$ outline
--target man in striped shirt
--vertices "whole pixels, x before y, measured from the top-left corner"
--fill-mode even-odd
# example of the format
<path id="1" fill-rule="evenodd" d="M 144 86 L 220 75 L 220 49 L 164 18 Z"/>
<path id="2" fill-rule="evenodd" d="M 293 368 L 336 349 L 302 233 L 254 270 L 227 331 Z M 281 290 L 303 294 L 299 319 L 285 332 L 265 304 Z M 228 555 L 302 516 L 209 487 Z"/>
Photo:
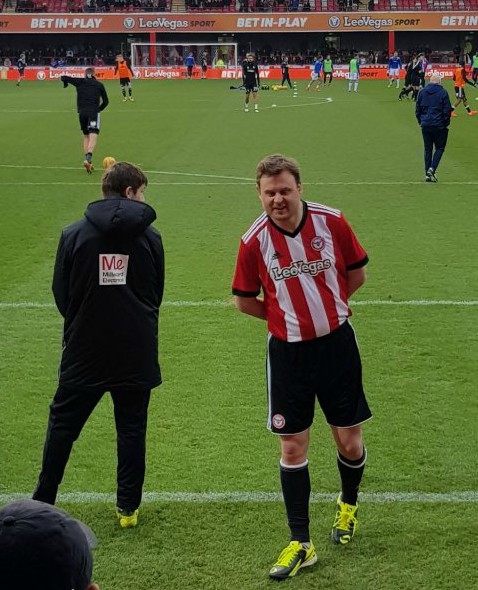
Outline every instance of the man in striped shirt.
<path id="1" fill-rule="evenodd" d="M 242 238 L 232 287 L 236 306 L 241 312 L 268 321 L 267 381 L 269 406 L 268 428 L 281 438 L 280 480 L 291 534 L 289 544 L 281 553 L 268 574 L 273 578 L 282 579 L 294 576 L 300 568 L 312 565 L 318 560 L 309 532 L 309 499 L 311 490 L 308 466 L 309 431 L 313 421 L 316 397 L 332 431 L 338 453 L 337 460 L 342 486 L 332 531 L 332 541 L 345 545 L 352 539 L 357 523 L 357 495 L 366 460 L 361 424 L 372 417 L 362 388 L 361 363 L 354 332 L 348 321 L 350 314 L 348 299 L 365 281 L 365 266 L 369 259 L 341 212 L 313 202 L 303 201 L 300 172 L 297 162 L 280 155 L 267 156 L 258 164 L 256 177 L 258 194 L 264 211 Z"/>

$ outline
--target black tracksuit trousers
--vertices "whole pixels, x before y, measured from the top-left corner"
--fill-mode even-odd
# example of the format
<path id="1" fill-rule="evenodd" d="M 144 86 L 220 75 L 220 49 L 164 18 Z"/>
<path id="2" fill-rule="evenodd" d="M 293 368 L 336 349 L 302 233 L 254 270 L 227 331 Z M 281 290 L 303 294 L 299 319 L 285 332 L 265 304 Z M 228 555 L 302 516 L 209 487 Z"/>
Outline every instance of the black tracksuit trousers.
<path id="1" fill-rule="evenodd" d="M 55 504 L 58 488 L 62 480 L 74 441 L 78 439 L 84 425 L 105 392 L 101 390 L 83 389 L 72 389 L 59 386 L 51 404 L 43 456 L 42 467 L 38 483 L 32 499 Z M 117 389 L 111 391 L 117 434 L 117 506 L 123 510 L 133 511 L 140 505 L 145 472 L 147 415 L 150 396 L 150 390 L 127 390 Z"/>

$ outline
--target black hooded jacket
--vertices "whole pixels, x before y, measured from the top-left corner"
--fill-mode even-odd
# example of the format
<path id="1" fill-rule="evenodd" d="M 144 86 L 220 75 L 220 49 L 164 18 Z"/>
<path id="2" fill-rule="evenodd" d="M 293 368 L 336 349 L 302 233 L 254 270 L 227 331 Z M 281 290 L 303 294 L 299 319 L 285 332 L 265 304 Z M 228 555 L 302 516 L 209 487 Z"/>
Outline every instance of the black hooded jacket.
<path id="1" fill-rule="evenodd" d="M 433 83 L 429 83 L 419 93 L 416 104 L 416 117 L 421 127 L 429 127 L 444 128 L 449 127 L 452 108 L 448 93 L 440 84 Z"/>
<path id="2" fill-rule="evenodd" d="M 64 318 L 64 344 L 59 375 L 59 385 L 74 388 L 98 388 L 108 391 L 115 388 L 130 389 L 150 389 L 162 383 L 158 359 L 158 316 L 164 289 L 164 253 L 160 233 L 150 225 L 156 218 L 156 212 L 145 203 L 123 198 L 107 198 L 89 204 L 83 219 L 67 227 L 61 234 L 54 270 L 53 291 L 57 307 Z"/>

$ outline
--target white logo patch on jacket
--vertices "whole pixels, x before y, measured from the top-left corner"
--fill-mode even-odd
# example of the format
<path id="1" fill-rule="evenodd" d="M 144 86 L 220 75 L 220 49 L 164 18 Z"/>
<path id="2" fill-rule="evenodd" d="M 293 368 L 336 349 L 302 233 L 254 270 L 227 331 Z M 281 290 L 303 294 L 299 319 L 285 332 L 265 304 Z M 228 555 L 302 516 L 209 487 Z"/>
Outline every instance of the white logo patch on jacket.
<path id="1" fill-rule="evenodd" d="M 125 285 L 126 283 L 129 255 L 119 254 L 99 254 L 99 285 Z"/>

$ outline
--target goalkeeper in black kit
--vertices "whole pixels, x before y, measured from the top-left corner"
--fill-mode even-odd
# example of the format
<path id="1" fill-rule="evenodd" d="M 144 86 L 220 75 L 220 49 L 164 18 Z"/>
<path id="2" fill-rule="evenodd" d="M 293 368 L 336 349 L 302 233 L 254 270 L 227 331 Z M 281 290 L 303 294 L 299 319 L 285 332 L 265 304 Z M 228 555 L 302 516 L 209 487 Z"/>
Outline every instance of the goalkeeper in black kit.
<path id="1" fill-rule="evenodd" d="M 243 83 L 246 93 L 245 98 L 244 111 L 248 113 L 249 109 L 250 94 L 252 93 L 254 107 L 254 111 L 258 112 L 257 94 L 260 86 L 260 79 L 258 67 L 255 61 L 253 53 L 248 53 L 242 66 L 243 70 Z"/>

